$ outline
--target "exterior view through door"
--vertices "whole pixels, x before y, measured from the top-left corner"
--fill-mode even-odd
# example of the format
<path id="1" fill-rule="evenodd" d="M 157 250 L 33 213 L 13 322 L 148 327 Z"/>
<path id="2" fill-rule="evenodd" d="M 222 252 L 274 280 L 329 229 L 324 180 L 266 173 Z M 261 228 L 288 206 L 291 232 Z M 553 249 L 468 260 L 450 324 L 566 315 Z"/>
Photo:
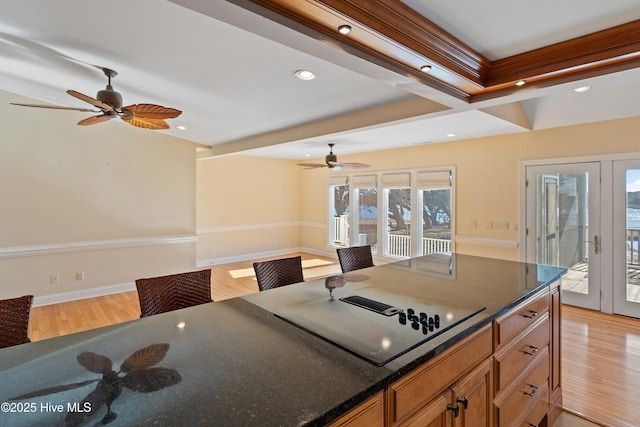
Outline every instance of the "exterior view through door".
<path id="1" fill-rule="evenodd" d="M 526 250 L 528 262 L 565 267 L 569 270 L 562 282 L 563 303 L 596 310 L 600 310 L 600 166 L 597 161 L 587 163 L 562 164 L 539 166 L 527 166 L 526 171 L 527 186 L 526 195 Z"/>
<path id="2" fill-rule="evenodd" d="M 639 252 L 640 230 L 640 160 L 613 161 L 613 245 L 613 313 L 640 318 L 640 257 Z"/>

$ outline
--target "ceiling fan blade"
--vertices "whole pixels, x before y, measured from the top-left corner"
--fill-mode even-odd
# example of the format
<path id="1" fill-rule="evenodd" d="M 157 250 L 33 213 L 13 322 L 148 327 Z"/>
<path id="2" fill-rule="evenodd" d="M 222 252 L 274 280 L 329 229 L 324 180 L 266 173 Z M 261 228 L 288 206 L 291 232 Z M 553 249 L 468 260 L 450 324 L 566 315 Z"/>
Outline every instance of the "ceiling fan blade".
<path id="1" fill-rule="evenodd" d="M 83 108 L 67 107 L 51 105 L 30 104 L 14 103 L 9 103 L 12 105 L 41 108 L 53 109 L 68 110 L 80 111 L 85 112 L 99 112 L 99 110 L 89 109 Z"/>
<path id="2" fill-rule="evenodd" d="M 137 127 L 153 130 L 161 130 L 170 128 L 169 124 L 163 119 L 134 117 L 134 118 L 129 120 L 122 118 L 125 122 Z"/>
<path id="3" fill-rule="evenodd" d="M 179 116 L 183 111 L 172 108 L 153 104 L 136 104 L 128 106 L 122 108 L 123 111 L 126 110 L 134 112 L 134 113 L 137 118 L 157 119 L 166 119 L 175 118 Z"/>
<path id="4" fill-rule="evenodd" d="M 325 167 L 329 167 L 325 164 L 313 163 L 299 163 L 296 165 L 305 167 L 307 169 L 311 169 Z"/>
<path id="5" fill-rule="evenodd" d="M 85 126 L 92 125 L 104 122 L 109 120 L 114 117 L 113 116 L 104 114 L 100 114 L 102 115 L 93 116 L 82 120 L 77 123 L 78 125 Z"/>
<path id="6" fill-rule="evenodd" d="M 68 94 L 76 98 L 86 102 L 99 108 L 104 111 L 112 111 L 114 110 L 112 106 L 87 95 L 78 92 L 73 90 L 67 90 Z"/>
<path id="7" fill-rule="evenodd" d="M 342 163 L 342 168 L 358 169 L 370 167 L 370 165 L 362 163 Z"/>

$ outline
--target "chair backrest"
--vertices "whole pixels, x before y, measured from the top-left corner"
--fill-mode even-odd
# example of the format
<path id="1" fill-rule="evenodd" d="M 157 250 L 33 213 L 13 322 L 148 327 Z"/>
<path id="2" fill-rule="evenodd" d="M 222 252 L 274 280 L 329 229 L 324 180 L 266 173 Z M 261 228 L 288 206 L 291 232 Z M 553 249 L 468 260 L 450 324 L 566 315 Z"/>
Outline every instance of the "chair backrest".
<path id="1" fill-rule="evenodd" d="M 371 245 L 366 245 L 362 246 L 355 246 L 351 247 L 337 248 L 337 253 L 341 268 L 343 273 L 374 266 L 371 249 Z"/>
<path id="2" fill-rule="evenodd" d="M 33 295 L 26 295 L 20 297 L 9 299 L 0 300 L 0 348 L 3 348 L 30 342 L 28 335 L 28 331 L 31 308 L 33 300 Z"/>
<path id="3" fill-rule="evenodd" d="M 262 291 L 301 282 L 304 281 L 301 256 L 279 259 L 252 263 L 255 272 L 259 290 Z"/>
<path id="4" fill-rule="evenodd" d="M 211 269 L 201 270 L 157 277 L 137 279 L 136 284 L 141 312 L 141 317 L 145 317 L 166 312 L 180 309 L 211 302 Z"/>

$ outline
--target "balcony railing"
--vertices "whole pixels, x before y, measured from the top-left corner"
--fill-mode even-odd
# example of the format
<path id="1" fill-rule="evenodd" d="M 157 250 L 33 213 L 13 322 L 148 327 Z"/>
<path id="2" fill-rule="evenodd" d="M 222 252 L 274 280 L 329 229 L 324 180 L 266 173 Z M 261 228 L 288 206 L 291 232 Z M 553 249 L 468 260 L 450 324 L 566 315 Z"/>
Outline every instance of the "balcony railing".
<path id="1" fill-rule="evenodd" d="M 388 234 L 387 241 L 387 255 L 392 257 L 407 258 L 411 257 L 411 236 L 396 234 Z M 350 238 L 349 240 L 350 229 L 347 215 L 334 217 L 333 230 L 333 244 L 337 246 L 350 246 Z M 422 254 L 427 255 L 432 253 L 445 252 L 451 252 L 451 239 L 439 239 L 423 237 L 421 244 Z M 367 244 L 367 234 L 358 234 L 356 245 L 363 245 Z M 373 250 L 377 251 L 377 246 L 373 242 Z"/>

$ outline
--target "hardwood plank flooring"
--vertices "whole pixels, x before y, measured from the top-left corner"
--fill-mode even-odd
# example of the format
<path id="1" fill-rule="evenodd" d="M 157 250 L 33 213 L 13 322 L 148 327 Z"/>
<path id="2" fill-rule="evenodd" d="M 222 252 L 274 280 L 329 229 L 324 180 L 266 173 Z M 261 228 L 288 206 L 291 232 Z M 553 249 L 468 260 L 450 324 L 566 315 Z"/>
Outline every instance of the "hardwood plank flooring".
<path id="1" fill-rule="evenodd" d="M 640 407 L 637 403 L 636 396 L 640 388 L 640 320 L 597 312 L 563 305 L 562 320 L 562 365 L 561 369 L 564 407 L 576 413 L 610 426 L 621 427 L 633 427 L 640 426 Z"/>
<path id="2" fill-rule="evenodd" d="M 140 309 L 136 290 L 122 293 L 32 308 L 29 332 L 30 340 L 36 341 L 123 322 L 139 318 L 140 314 Z M 251 260 L 209 267 L 212 271 L 212 297 L 214 301 L 218 301 L 257 292 L 258 288 Z M 305 280 L 310 280 L 335 274 L 341 271 L 338 260 L 305 253 L 294 253 L 282 257 L 302 255 L 302 263 Z M 272 258 L 261 258 L 254 261 L 268 260 Z"/>
<path id="3" fill-rule="evenodd" d="M 636 404 L 635 397 L 640 388 L 640 320 L 605 314 L 563 305 L 562 320 L 562 363 L 563 403 L 568 412 L 564 412 L 554 427 L 599 425 L 621 427 L 640 426 L 640 405 Z M 33 308 L 31 317 L 30 338 L 35 341 L 136 319 L 140 313 L 136 291 Z M 215 301 L 258 292 L 251 260 L 212 267 L 212 296 Z M 301 253 L 286 256 L 302 255 L 305 281 L 341 272 L 336 259 Z M 591 419 L 594 423 L 575 416 Z"/>

